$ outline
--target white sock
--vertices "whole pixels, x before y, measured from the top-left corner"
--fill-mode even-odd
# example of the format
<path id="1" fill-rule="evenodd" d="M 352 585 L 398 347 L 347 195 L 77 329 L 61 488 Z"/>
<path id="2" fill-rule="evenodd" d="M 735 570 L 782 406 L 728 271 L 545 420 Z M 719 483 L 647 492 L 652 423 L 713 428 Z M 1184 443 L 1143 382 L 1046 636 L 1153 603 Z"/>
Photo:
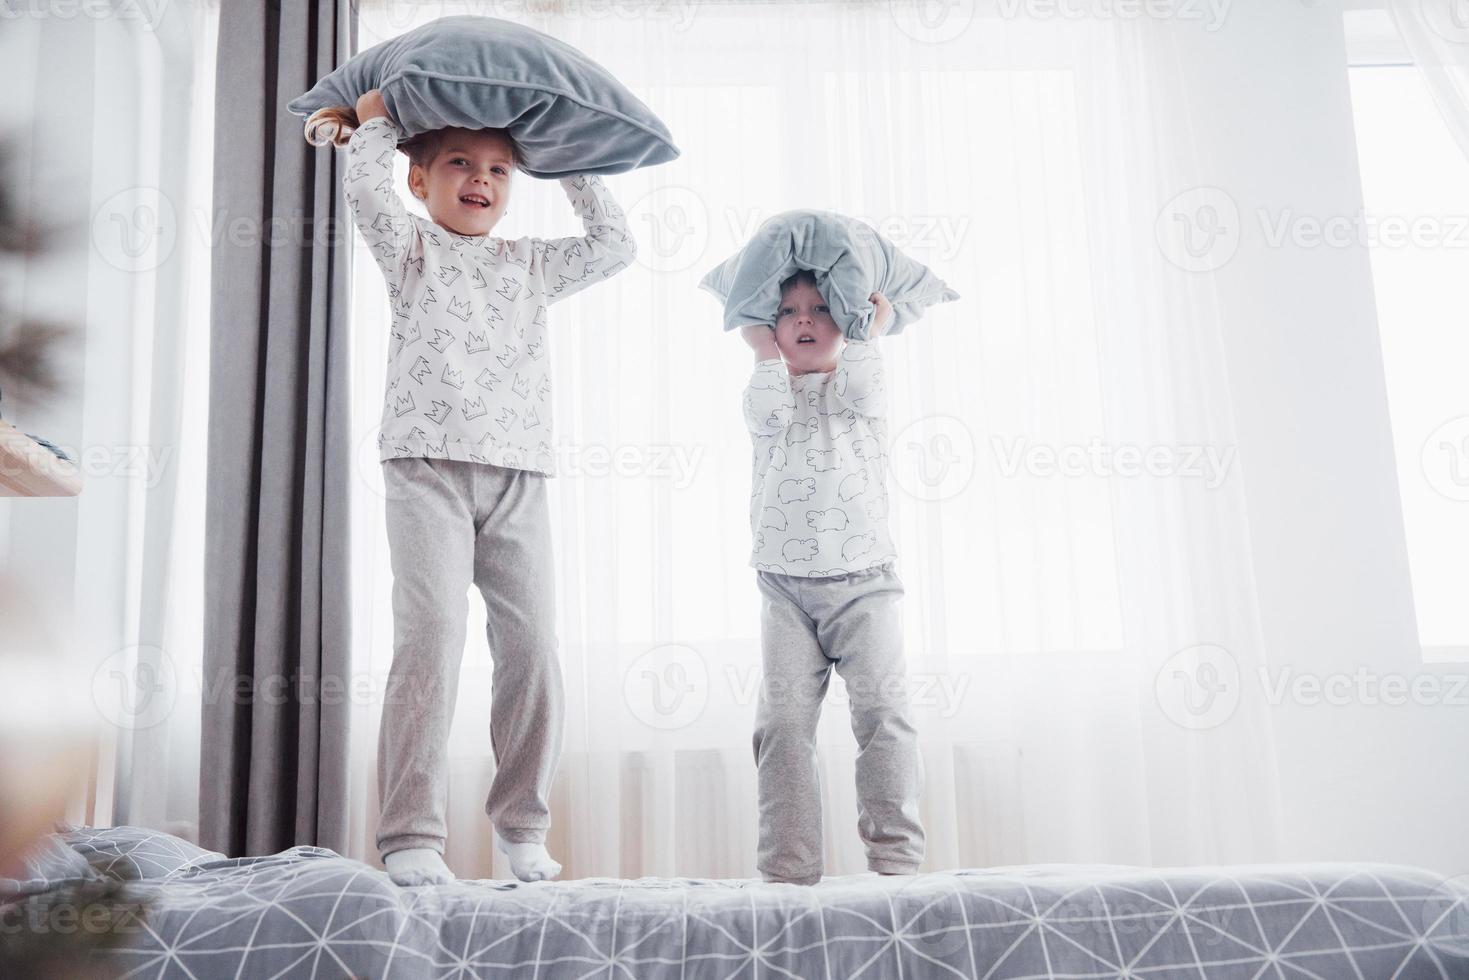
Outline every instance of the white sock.
<path id="1" fill-rule="evenodd" d="M 494 838 L 496 847 L 509 858 L 512 871 L 518 879 L 529 882 L 554 878 L 562 871 L 561 865 L 552 859 L 543 844 L 530 842 L 522 843 L 507 842 L 495 831 Z"/>
<path id="2" fill-rule="evenodd" d="M 385 867 L 391 878 L 397 885 L 409 887 L 452 883 L 457 878 L 447 866 L 439 852 L 429 848 L 409 848 L 388 853 L 384 858 Z"/>

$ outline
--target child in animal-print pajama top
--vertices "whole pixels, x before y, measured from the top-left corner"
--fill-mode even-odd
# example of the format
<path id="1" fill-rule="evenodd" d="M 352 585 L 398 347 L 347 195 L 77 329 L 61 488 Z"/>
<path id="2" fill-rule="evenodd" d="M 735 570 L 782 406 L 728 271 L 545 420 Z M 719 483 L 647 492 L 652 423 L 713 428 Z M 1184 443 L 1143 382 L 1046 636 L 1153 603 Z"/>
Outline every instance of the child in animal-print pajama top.
<path id="1" fill-rule="evenodd" d="M 885 393 L 883 363 L 876 339 L 891 322 L 892 307 L 879 292 L 870 297 L 877 308 L 868 340 L 845 340 L 809 271 L 785 280 L 774 325 L 754 324 L 741 331 L 755 351 L 756 365 L 744 395 L 744 415 L 754 443 L 750 512 L 753 540 L 751 560 L 762 596 L 762 682 L 753 743 L 759 786 L 759 869 L 766 880 L 810 884 L 822 875 L 822 821 L 814 739 L 821 706 L 834 667 L 849 691 L 853 730 L 859 747 L 856 765 L 860 835 L 865 844 L 869 868 L 883 874 L 915 874 L 924 856 L 925 836 L 918 816 L 921 770 L 906 692 L 899 607 L 904 588 L 894 569 L 896 555 L 887 526 Z"/>

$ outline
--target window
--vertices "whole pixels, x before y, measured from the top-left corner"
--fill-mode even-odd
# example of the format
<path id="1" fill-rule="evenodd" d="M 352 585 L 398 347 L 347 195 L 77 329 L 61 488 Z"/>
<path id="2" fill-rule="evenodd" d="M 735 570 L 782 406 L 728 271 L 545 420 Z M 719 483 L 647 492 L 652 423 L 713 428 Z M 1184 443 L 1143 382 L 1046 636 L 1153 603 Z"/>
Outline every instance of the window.
<path id="1" fill-rule="evenodd" d="M 1369 247 L 1418 630 L 1426 661 L 1469 660 L 1469 613 L 1463 599 L 1469 592 L 1469 412 L 1462 366 L 1469 363 L 1469 331 L 1465 324 L 1464 284 L 1469 281 L 1469 162 L 1453 139 L 1416 68 L 1407 61 L 1387 13 L 1376 11 L 1348 14 L 1350 77 L 1365 209 L 1362 225 Z"/>
<path id="2" fill-rule="evenodd" d="M 891 526 L 905 563 L 927 573 L 929 610 L 906 616 L 910 649 L 957 657 L 1120 650 L 1124 645 L 1110 483 L 1105 475 L 1031 463 L 1040 453 L 1072 454 L 1107 436 L 1097 345 L 1075 78 L 1046 44 L 996 70 L 980 51 L 946 50 L 950 62 L 911 59 L 879 72 L 855 70 L 835 52 L 817 57 L 801 47 L 802 30 L 761 41 L 760 59 L 711 60 L 709 53 L 764 36 L 757 20 L 712 4 L 679 31 L 621 17 L 528 21 L 609 58 L 641 52 L 608 65 L 661 112 L 686 152 L 676 163 L 610 180 L 639 238 L 639 268 L 555 309 L 556 428 L 563 474 L 551 490 L 569 610 L 597 595 L 596 636 L 638 648 L 669 641 L 749 643 L 759 619 L 748 571 L 748 438 L 734 405 L 750 369 L 745 351 L 717 330 L 718 306 L 696 287 L 700 276 L 742 244 L 764 218 L 791 207 L 830 208 L 861 216 L 956 285 L 966 302 L 935 309 L 907 343 L 890 345 Z M 373 432 L 380 410 L 387 316 L 380 275 L 355 234 L 358 249 L 354 312 L 358 464 L 369 487 L 378 478 Z M 521 178 L 501 235 L 580 233 L 556 185 Z M 359 542 L 377 620 L 358 635 L 392 636 L 379 498 L 367 493 L 357 499 Z M 888 12 L 810 6 L 810 29 L 889 30 Z M 381 3 L 362 7 L 364 46 L 424 21 Z M 672 449 L 628 473 L 591 472 L 591 450 Z M 809 164 L 776 166 L 774 154 L 819 147 Z M 482 616 L 472 596 L 470 637 L 482 635 Z M 945 465 L 966 477 L 944 483 Z M 915 160 L 908 147 L 931 148 Z"/>

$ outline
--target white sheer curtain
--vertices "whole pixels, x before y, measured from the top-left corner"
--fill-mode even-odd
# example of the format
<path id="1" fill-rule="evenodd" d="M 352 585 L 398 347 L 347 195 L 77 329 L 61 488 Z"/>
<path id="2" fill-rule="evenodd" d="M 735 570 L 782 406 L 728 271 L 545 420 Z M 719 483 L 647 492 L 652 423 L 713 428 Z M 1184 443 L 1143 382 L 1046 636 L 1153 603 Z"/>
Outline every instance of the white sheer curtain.
<path id="1" fill-rule="evenodd" d="M 1425 81 L 1449 129 L 1465 154 L 1469 156 L 1469 10 L 1462 0 L 1385 0 L 1413 60 Z"/>
<path id="2" fill-rule="evenodd" d="M 1191 118 L 1173 32 L 1205 28 L 1192 20 L 993 18 L 960 3 L 935 20 L 922 4 L 581 5 L 522 19 L 585 50 L 624 80 L 668 121 L 684 155 L 668 166 L 607 179 L 639 236 L 639 266 L 553 309 L 562 472 L 553 485 L 560 633 L 570 708 L 550 845 L 570 876 L 753 876 L 755 783 L 750 741 L 759 666 L 757 593 L 747 564 L 749 444 L 737 407 L 752 358 L 737 338 L 720 334 L 717 306 L 695 283 L 770 214 L 793 207 L 824 207 L 866 217 L 964 294 L 891 342 L 893 499 L 909 660 L 926 776 L 927 869 L 1055 861 L 1173 864 L 1273 859 L 1279 822 L 1270 728 L 1239 683 L 1263 658 L 1209 259 L 1191 238 L 1217 216 L 1191 159 Z M 360 244 L 356 300 L 358 471 L 355 606 L 359 664 L 377 696 L 359 698 L 353 722 L 353 856 L 374 862 L 376 732 L 392 637 L 380 477 L 373 447 L 386 361 L 387 306 L 380 278 Z M 488 741 L 489 667 L 481 603 L 471 590 L 470 630 L 451 745 L 449 864 L 463 877 L 504 875 L 482 808 L 494 766 Z M 821 724 L 828 874 L 859 872 L 851 736 L 839 682 Z M 520 176 L 502 234 L 567 234 L 578 229 L 557 188 Z M 508 13 L 450 4 L 364 6 L 362 46 L 446 12 Z"/>
<path id="3" fill-rule="evenodd" d="M 75 651 L 100 734 L 95 771 L 77 791 L 67 819 L 99 826 L 132 822 L 195 837 L 198 777 L 202 506 L 208 327 L 208 249 L 213 232 L 209 201 L 215 6 L 206 1 L 149 5 L 122 3 L 6 18 L 0 64 L 13 132 L 29 135 L 18 193 L 56 232 L 56 248 L 20 269 L 12 296 L 34 316 L 76 325 L 81 341 L 58 358 L 69 389 L 53 403 L 27 411 L 24 428 L 48 436 L 81 463 L 84 488 L 75 500 L 10 500 L 0 512 L 0 551 L 7 569 L 45 600 L 56 627 Z"/>

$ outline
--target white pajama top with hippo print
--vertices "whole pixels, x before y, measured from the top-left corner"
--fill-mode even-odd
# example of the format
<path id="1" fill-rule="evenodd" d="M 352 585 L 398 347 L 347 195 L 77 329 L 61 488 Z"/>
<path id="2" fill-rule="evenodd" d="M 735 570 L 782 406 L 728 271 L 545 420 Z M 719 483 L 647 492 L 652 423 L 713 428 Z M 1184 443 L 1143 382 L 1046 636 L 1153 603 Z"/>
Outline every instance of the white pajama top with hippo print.
<path id="1" fill-rule="evenodd" d="M 343 189 L 355 223 L 384 274 L 392 305 L 387 388 L 378 445 L 380 458 L 429 457 L 479 462 L 555 475 L 547 307 L 626 268 L 636 254 L 623 212 L 597 175 L 562 178 L 560 182 L 586 230 L 584 237 L 500 239 L 489 235 L 462 236 L 407 211 L 394 188 L 393 166 L 400 129 L 389 119 L 379 116 L 360 125 L 349 139 Z"/>
<path id="2" fill-rule="evenodd" d="M 750 516 L 753 535 L 751 567 L 792 576 L 829 577 L 878 566 L 896 559 L 887 521 L 885 394 L 883 364 L 876 341 L 848 340 L 833 372 L 791 376 L 779 358 L 757 363 L 744 395 L 744 415 L 754 443 Z"/>

